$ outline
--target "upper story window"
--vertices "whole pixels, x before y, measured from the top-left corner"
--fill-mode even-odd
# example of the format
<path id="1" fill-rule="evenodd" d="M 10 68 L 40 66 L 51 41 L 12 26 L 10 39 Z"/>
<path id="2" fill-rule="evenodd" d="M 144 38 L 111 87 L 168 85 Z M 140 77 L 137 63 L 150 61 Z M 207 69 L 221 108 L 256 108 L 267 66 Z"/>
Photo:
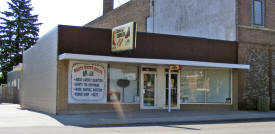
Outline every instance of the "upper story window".
<path id="1" fill-rule="evenodd" d="M 264 9 L 265 5 L 264 0 L 252 0 L 251 7 L 252 5 L 252 25 L 264 26 L 264 18 L 265 12 L 264 14 L 265 7 Z"/>

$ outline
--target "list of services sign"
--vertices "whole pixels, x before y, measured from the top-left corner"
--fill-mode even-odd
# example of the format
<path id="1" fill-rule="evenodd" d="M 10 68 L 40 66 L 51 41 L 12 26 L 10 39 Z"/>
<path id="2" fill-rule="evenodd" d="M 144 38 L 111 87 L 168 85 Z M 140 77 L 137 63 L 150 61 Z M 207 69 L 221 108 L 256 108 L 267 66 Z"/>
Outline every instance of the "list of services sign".
<path id="1" fill-rule="evenodd" d="M 104 67 L 99 64 L 74 64 L 72 68 L 71 87 L 71 91 L 69 97 L 71 97 L 69 100 L 73 103 L 80 103 L 82 102 L 87 103 L 104 102 L 105 100 L 105 93 L 106 95 L 105 88 L 105 74 Z"/>
<path id="2" fill-rule="evenodd" d="M 114 28 L 112 30 L 112 40 L 111 51 L 114 52 L 126 51 L 133 50 L 135 47 L 136 49 L 136 24 L 135 22 L 131 22 Z"/>

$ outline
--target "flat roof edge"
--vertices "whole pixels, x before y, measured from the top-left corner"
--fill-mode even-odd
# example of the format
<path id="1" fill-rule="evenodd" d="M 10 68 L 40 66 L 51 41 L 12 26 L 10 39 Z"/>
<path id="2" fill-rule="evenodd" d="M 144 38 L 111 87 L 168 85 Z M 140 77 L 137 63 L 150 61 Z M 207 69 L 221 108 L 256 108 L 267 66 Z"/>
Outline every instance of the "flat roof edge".
<path id="1" fill-rule="evenodd" d="M 92 55 L 76 54 L 68 53 L 64 53 L 59 55 L 59 60 L 81 60 L 90 61 L 109 62 L 129 63 L 143 64 L 147 64 L 166 65 L 179 65 L 188 66 L 207 67 L 225 68 L 240 69 L 250 69 L 250 65 L 244 64 L 235 64 L 223 63 L 207 62 L 197 61 L 181 60 L 163 59 L 159 59 L 139 58 L 134 58 L 122 57 L 106 56 Z"/>

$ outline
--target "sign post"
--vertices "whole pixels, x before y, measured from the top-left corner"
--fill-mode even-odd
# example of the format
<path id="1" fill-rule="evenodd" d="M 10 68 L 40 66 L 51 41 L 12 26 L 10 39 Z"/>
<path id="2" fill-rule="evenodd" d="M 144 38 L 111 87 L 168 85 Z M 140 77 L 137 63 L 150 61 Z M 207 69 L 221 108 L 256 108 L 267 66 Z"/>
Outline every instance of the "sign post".
<path id="1" fill-rule="evenodd" d="M 168 77 L 169 75 L 168 80 L 168 112 L 171 112 L 171 69 L 169 69 Z"/>

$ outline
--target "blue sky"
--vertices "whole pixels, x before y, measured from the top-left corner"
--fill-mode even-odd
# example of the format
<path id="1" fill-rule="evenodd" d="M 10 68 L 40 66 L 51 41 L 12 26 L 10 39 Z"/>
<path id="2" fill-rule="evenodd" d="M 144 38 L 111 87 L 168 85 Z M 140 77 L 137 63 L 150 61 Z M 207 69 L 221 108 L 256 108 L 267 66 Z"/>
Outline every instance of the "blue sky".
<path id="1" fill-rule="evenodd" d="M 34 8 L 33 14 L 38 14 L 39 16 L 39 22 L 42 22 L 43 24 L 40 28 L 39 36 L 42 36 L 47 32 L 58 24 L 69 25 L 81 26 L 85 24 L 102 15 L 102 5 L 103 1 L 101 0 L 32 0 L 32 4 Z M 0 11 L 3 11 L 8 9 L 7 4 L 6 2 L 10 0 L 0 0 Z M 130 0 L 114 0 L 114 6 L 115 8 L 129 1 Z"/>

